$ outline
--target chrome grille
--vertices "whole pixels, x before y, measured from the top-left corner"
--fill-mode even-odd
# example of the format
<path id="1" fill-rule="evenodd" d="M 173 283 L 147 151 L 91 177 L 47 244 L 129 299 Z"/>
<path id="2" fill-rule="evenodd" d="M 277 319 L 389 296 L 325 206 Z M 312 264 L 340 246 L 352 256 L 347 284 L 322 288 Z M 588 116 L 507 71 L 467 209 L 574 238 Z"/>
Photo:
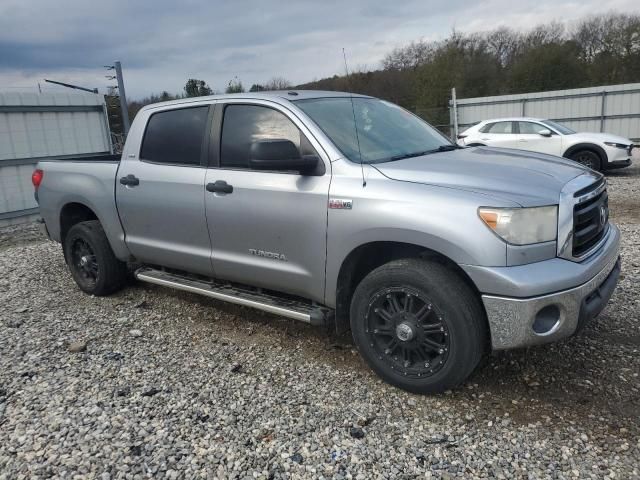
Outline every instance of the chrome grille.
<path id="1" fill-rule="evenodd" d="M 573 208 L 573 230 L 572 253 L 572 257 L 582 257 L 598 244 L 606 234 L 608 227 L 608 221 L 609 215 L 607 190 L 603 180 L 575 193 L 575 197 L 581 197 Z"/>

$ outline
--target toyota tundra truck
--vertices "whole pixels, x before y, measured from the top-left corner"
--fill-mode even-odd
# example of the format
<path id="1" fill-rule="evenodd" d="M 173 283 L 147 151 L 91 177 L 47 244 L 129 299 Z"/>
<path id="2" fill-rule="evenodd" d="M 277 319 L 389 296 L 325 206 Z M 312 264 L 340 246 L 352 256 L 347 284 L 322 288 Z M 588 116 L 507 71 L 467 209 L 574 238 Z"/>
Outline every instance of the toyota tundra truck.
<path id="1" fill-rule="evenodd" d="M 282 91 L 190 98 L 146 106 L 137 114 L 120 157 L 40 161 L 32 177 L 44 226 L 51 239 L 60 242 L 70 273 L 81 290 L 94 296 L 108 295 L 124 287 L 131 272 L 140 281 L 199 294 L 344 332 L 350 329 L 355 344 L 367 364 L 387 382 L 412 392 L 433 393 L 456 387 L 469 376 L 487 351 L 530 347 L 571 337 L 604 309 L 616 286 L 620 271 L 620 231 L 609 220 L 606 182 L 601 174 L 564 158 L 524 151 L 487 147 L 460 148 L 414 114 L 388 102 L 367 96 L 336 92 Z"/>

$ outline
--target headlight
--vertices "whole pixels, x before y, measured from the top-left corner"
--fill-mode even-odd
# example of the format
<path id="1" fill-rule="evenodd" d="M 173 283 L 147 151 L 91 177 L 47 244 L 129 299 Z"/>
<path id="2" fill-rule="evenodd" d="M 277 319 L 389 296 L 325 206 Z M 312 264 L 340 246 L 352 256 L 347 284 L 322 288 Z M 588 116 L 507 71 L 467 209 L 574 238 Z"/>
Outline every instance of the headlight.
<path id="1" fill-rule="evenodd" d="M 628 144 L 624 144 L 613 142 L 604 142 L 605 144 L 606 145 L 617 148 L 623 149 L 627 149 L 629 146 Z"/>
<path id="2" fill-rule="evenodd" d="M 555 240 L 557 236 L 557 206 L 550 206 L 526 208 L 498 208 L 482 207 L 478 210 L 480 218 L 500 237 L 507 242 L 516 245 L 525 245 Z"/>

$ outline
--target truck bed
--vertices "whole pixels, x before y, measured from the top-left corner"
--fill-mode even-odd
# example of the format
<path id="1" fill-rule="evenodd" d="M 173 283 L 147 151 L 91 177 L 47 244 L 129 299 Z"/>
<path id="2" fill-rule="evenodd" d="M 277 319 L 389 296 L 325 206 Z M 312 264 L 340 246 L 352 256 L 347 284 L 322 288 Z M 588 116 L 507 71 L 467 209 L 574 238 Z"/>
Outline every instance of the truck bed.
<path id="1" fill-rule="evenodd" d="M 72 209 L 81 206 L 90 210 L 90 214 L 100 221 L 116 256 L 121 259 L 127 259 L 128 253 L 124 241 L 124 235 L 116 207 L 115 198 L 116 177 L 120 162 L 120 155 L 99 155 L 67 159 L 51 160 L 41 160 L 36 167 L 44 172 L 42 181 L 37 193 L 41 216 L 44 220 L 51 238 L 56 241 L 61 241 L 61 215 L 65 209 Z"/>

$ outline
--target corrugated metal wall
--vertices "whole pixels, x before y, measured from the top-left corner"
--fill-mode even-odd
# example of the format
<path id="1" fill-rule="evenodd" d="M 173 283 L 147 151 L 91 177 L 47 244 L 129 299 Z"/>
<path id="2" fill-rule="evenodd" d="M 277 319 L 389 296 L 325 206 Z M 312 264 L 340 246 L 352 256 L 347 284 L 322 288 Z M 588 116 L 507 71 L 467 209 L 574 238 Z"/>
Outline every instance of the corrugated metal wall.
<path id="1" fill-rule="evenodd" d="M 33 196 L 33 189 L 30 178 L 35 165 L 40 158 L 71 158 L 88 154 L 110 153 L 111 149 L 109 128 L 105 111 L 104 96 L 93 94 L 57 92 L 49 93 L 0 92 L 0 226 L 20 222 L 37 213 L 37 205 Z"/>
<path id="2" fill-rule="evenodd" d="M 458 123 L 460 131 L 478 121 L 494 118 L 523 116 L 545 118 L 558 121 L 577 131 L 606 132 L 616 134 L 636 140 L 640 139 L 640 83 L 521 94 L 461 99 L 457 100 Z"/>

